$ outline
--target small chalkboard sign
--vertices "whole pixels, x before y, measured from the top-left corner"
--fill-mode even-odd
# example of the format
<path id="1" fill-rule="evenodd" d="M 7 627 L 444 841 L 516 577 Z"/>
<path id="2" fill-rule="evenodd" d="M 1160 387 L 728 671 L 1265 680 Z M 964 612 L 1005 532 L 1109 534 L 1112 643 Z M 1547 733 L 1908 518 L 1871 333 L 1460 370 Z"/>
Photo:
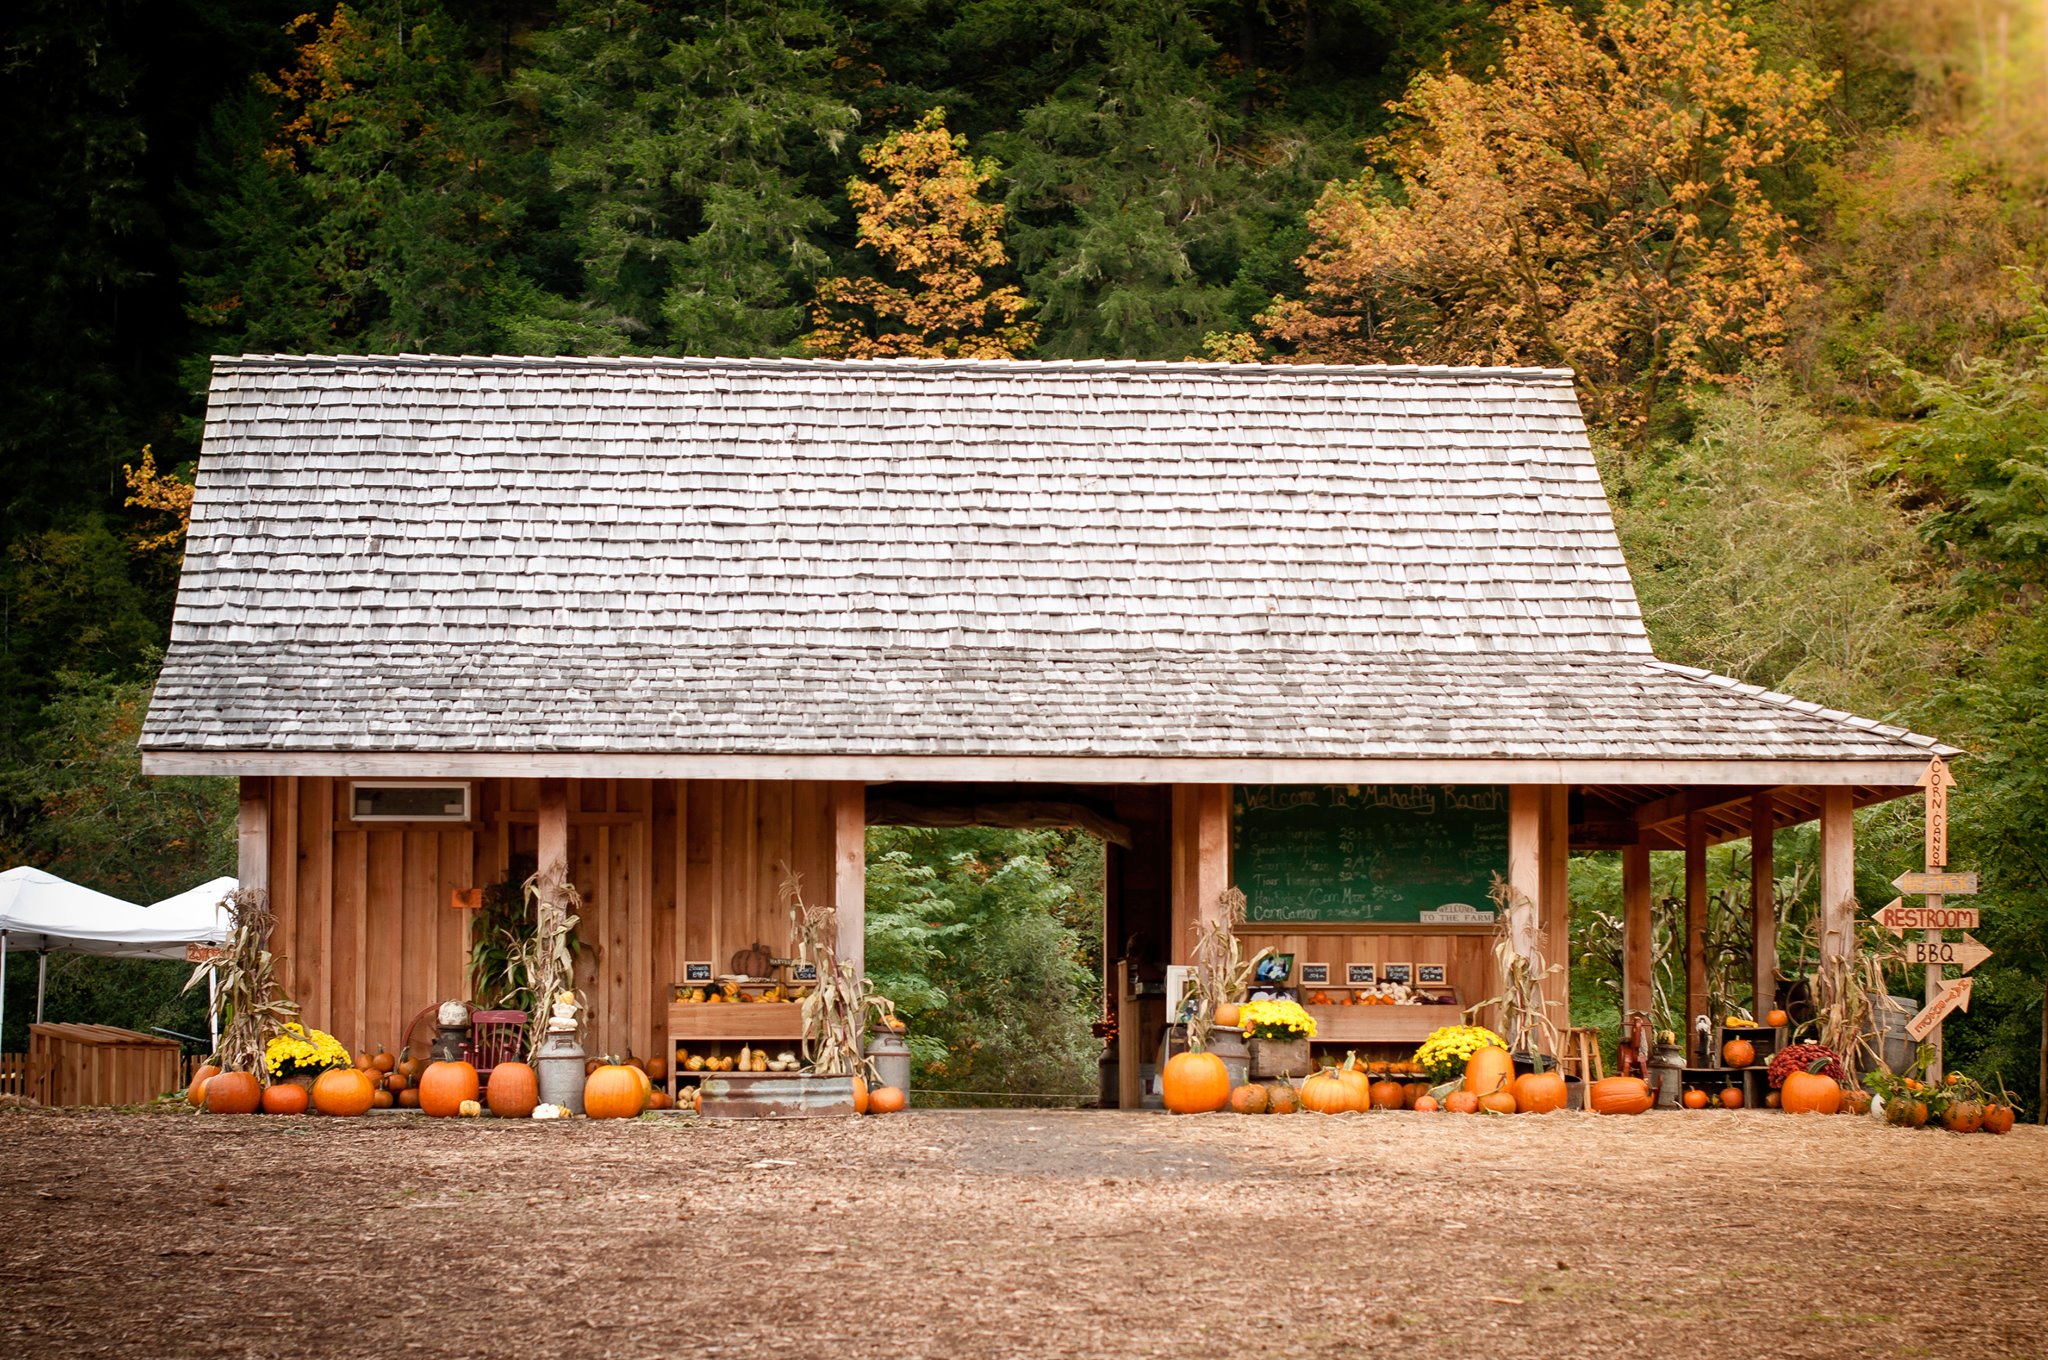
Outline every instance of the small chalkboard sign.
<path id="1" fill-rule="evenodd" d="M 1447 983 L 1446 966 L 1441 964 L 1427 964 L 1417 966 L 1417 985 L 1432 986 L 1441 986 Z"/>
<path id="2" fill-rule="evenodd" d="M 1351 963 L 1346 965 L 1346 985 L 1352 987 L 1366 987 L 1374 985 L 1376 981 L 1376 969 L 1373 963 Z"/>
<path id="3" fill-rule="evenodd" d="M 1318 962 L 1317 963 L 1303 962 L 1300 966 L 1300 977 L 1299 982 L 1301 986 L 1328 986 L 1330 979 L 1330 964 Z"/>
<path id="4" fill-rule="evenodd" d="M 685 962 L 685 983 L 691 985 L 710 984 L 714 979 L 713 964 L 709 961 Z"/>
<path id="5" fill-rule="evenodd" d="M 1410 984 L 1413 979 L 1413 964 L 1405 962 L 1388 962 L 1381 965 L 1380 975 L 1382 981 L 1389 983 Z"/>
<path id="6" fill-rule="evenodd" d="M 795 962 L 789 965 L 789 980 L 794 983 L 815 983 L 818 979 L 818 965 L 814 962 Z"/>

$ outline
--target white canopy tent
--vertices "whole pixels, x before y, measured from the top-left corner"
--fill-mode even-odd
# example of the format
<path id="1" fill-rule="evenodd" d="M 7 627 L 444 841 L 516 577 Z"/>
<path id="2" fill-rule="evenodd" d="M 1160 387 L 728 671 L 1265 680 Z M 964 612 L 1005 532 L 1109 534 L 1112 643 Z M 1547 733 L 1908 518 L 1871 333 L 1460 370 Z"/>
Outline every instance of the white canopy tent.
<path id="1" fill-rule="evenodd" d="M 146 907 L 95 891 L 31 867 L 21 866 L 0 873 L 0 995 L 4 995 L 7 953 L 27 948 L 38 953 L 37 1020 L 41 1021 L 47 951 L 55 950 L 127 958 L 182 960 L 189 945 L 223 945 L 232 929 L 222 902 L 238 885 L 232 877 L 219 878 Z M 4 1015 L 0 1015 L 0 1048 L 4 1048 Z"/>

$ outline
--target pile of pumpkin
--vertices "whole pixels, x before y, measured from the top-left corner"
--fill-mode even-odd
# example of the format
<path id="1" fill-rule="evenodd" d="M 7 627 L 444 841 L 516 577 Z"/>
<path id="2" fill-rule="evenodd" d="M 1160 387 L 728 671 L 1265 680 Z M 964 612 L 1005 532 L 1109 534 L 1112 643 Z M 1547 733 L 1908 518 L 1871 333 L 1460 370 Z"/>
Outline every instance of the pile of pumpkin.
<path id="1" fill-rule="evenodd" d="M 525 1062 L 503 1062 L 492 1068 L 487 1087 L 472 1064 L 464 1061 L 393 1062 L 388 1072 L 380 1064 L 385 1054 L 363 1055 L 357 1067 L 330 1069 L 308 1083 L 290 1080 L 263 1086 L 252 1072 L 224 1072 L 209 1064 L 198 1069 L 185 1095 L 190 1105 L 210 1113 L 316 1114 L 352 1118 L 396 1102 L 432 1117 L 478 1117 L 487 1111 L 498 1118 L 525 1119 L 539 1109 L 537 1073 Z M 584 1092 L 585 1114 L 594 1119 L 635 1117 L 648 1110 L 666 1108 L 672 1103 L 666 1092 L 655 1088 L 646 1065 L 596 1061 L 588 1067 Z"/>
<path id="2" fill-rule="evenodd" d="M 1178 1053 L 1167 1063 L 1163 1085 L 1166 1108 L 1173 1113 L 1206 1113 L 1228 1108 L 1239 1113 L 1292 1113 L 1296 1108 L 1323 1114 L 1385 1110 L 1516 1113 L 1545 1113 L 1565 1108 L 1568 1087 L 1556 1068 L 1516 1075 L 1506 1049 L 1485 1046 L 1471 1054 L 1459 1089 L 1431 1088 L 1424 1082 L 1396 1080 L 1395 1065 L 1414 1069 L 1414 1064 L 1384 1064 L 1377 1072 L 1348 1056 L 1341 1066 L 1325 1067 L 1304 1081 L 1298 1093 L 1286 1082 L 1231 1087 L 1222 1059 L 1205 1052 Z M 1640 1114 L 1655 1102 L 1646 1083 L 1635 1077 L 1613 1077 L 1594 1082 L 1587 1091 L 1587 1108 L 1600 1114 Z"/>

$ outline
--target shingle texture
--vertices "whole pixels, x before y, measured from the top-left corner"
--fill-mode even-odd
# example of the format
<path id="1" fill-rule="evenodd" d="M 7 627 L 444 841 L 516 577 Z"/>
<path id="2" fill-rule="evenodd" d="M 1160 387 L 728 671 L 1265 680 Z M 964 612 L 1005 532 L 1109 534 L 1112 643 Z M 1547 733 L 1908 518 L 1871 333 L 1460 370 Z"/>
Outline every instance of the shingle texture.
<path id="1" fill-rule="evenodd" d="M 1285 368 L 1214 365 L 251 357 L 216 360 L 194 516 L 171 643 L 143 736 L 144 749 L 962 755 L 1895 758 L 1930 748 L 1929 740 L 1653 660 L 1567 374 L 1538 370 Z"/>

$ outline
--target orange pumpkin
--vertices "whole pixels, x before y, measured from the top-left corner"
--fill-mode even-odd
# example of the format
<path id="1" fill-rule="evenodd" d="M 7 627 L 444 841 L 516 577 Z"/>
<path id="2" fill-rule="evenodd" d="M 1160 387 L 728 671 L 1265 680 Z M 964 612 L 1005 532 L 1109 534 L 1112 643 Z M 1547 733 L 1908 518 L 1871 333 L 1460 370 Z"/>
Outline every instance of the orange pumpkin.
<path id="1" fill-rule="evenodd" d="M 1340 1080 L 1335 1069 L 1326 1068 L 1320 1072 L 1307 1078 L 1300 1087 L 1299 1102 L 1303 1109 L 1320 1114 L 1334 1114 L 1353 1109 L 1350 1092 L 1344 1081 Z"/>
<path id="2" fill-rule="evenodd" d="M 373 1092 L 372 1101 L 372 1109 L 388 1109 L 393 1108 L 396 1098 L 393 1092 L 387 1089 L 380 1089 Z"/>
<path id="3" fill-rule="evenodd" d="M 1941 1121 L 1944 1128 L 1952 1132 L 1971 1133 L 1978 1132 L 1983 1123 L 1985 1107 L 1974 1100 L 1958 1100 L 1951 1103 L 1943 1113 Z"/>
<path id="4" fill-rule="evenodd" d="M 500 1118 L 524 1119 L 530 1116 L 538 1104 L 537 1072 L 526 1062 L 499 1062 L 492 1069 L 486 1085 L 486 1102 L 492 1114 Z"/>
<path id="5" fill-rule="evenodd" d="M 648 1108 L 654 1110 L 665 1110 L 672 1107 L 673 1102 L 665 1089 L 655 1089 L 649 1099 Z"/>
<path id="6" fill-rule="evenodd" d="M 1478 1097 L 1480 1111 L 1502 1114 L 1515 1114 L 1517 1109 L 1515 1097 L 1510 1090 L 1502 1089 Z"/>
<path id="7" fill-rule="evenodd" d="M 305 1113 L 309 1103 L 309 1095 L 304 1087 L 292 1082 L 281 1082 L 264 1088 L 260 1103 L 262 1112 L 267 1114 L 298 1115 Z"/>
<path id="8" fill-rule="evenodd" d="M 602 1065 L 587 1077 L 584 1094 L 585 1113 L 591 1119 L 634 1118 L 644 1111 L 649 1093 L 643 1084 L 644 1076 L 632 1068 L 619 1064 Z"/>
<path id="9" fill-rule="evenodd" d="M 1233 1088 L 1229 1096 L 1229 1107 L 1233 1112 L 1241 1114 L 1263 1114 L 1268 1110 L 1269 1094 L 1265 1087 L 1257 1084 L 1248 1084 Z"/>
<path id="10" fill-rule="evenodd" d="M 1221 1058 L 1212 1053 L 1191 1051 L 1174 1055 L 1167 1063 L 1163 1077 L 1164 1102 L 1167 1109 L 1176 1114 L 1212 1112 L 1223 1109 L 1229 1100 L 1230 1084 L 1228 1072 Z"/>
<path id="11" fill-rule="evenodd" d="M 1287 1081 L 1276 1081 L 1268 1084 L 1267 1109 L 1268 1114 L 1291 1114 L 1297 1112 L 1301 1107 L 1299 1096 L 1295 1088 Z"/>
<path id="12" fill-rule="evenodd" d="M 1213 1023 L 1217 1026 L 1228 1028 L 1237 1027 L 1240 1015 L 1240 1007 L 1235 1003 L 1225 1002 L 1216 1005 L 1213 1016 Z"/>
<path id="13" fill-rule="evenodd" d="M 2015 1122 L 2015 1113 L 2010 1105 L 1995 1103 L 1986 1106 L 1981 1126 L 1983 1132 L 2000 1135 L 2010 1132 Z"/>
<path id="14" fill-rule="evenodd" d="M 852 1084 L 854 1109 L 857 1115 L 867 1115 L 871 1096 L 864 1076 L 856 1075 L 851 1078 Z"/>
<path id="15" fill-rule="evenodd" d="M 1745 1103 L 1742 1089 L 1734 1086 L 1724 1087 L 1720 1094 L 1719 1099 L 1723 1108 L 1731 1110 L 1742 1109 Z"/>
<path id="16" fill-rule="evenodd" d="M 907 1108 L 907 1095 L 902 1089 L 892 1086 L 879 1086 L 872 1089 L 869 1094 L 868 1110 L 871 1115 L 879 1115 L 900 1112 Z"/>
<path id="17" fill-rule="evenodd" d="M 1734 1038 L 1723 1044 L 1722 1055 L 1725 1065 L 1732 1068 L 1748 1067 L 1755 1062 L 1755 1050 L 1753 1045 L 1748 1039 Z"/>
<path id="18" fill-rule="evenodd" d="M 1518 1111 L 1528 1113 L 1547 1113 L 1566 1108 L 1568 1093 L 1567 1083 L 1561 1071 L 1552 1068 L 1541 1072 L 1526 1073 L 1515 1078 L 1511 1089 Z"/>
<path id="19" fill-rule="evenodd" d="M 394 1094 L 407 1088 L 411 1083 L 410 1079 L 404 1074 L 395 1071 L 383 1077 L 384 1089 Z"/>
<path id="20" fill-rule="evenodd" d="M 1586 1108 L 1599 1114 L 1634 1115 L 1648 1111 L 1654 1103 L 1654 1097 L 1643 1079 L 1630 1076 L 1616 1076 L 1593 1082 L 1587 1091 Z"/>
<path id="21" fill-rule="evenodd" d="M 380 1045 L 373 1052 L 371 1059 L 371 1068 L 381 1074 L 387 1074 L 392 1072 L 396 1065 L 396 1057 L 389 1053 Z"/>
<path id="22" fill-rule="evenodd" d="M 405 1090 L 397 1093 L 397 1103 L 400 1108 L 409 1109 L 418 1109 L 420 1101 L 419 1092 L 416 1087 L 410 1087 Z"/>
<path id="23" fill-rule="evenodd" d="M 1690 1088 L 1683 1093 L 1682 1102 L 1685 1108 L 1694 1110 L 1705 1109 L 1709 1103 L 1709 1097 L 1704 1089 L 1696 1088 Z"/>
<path id="24" fill-rule="evenodd" d="M 668 1063 L 658 1055 L 647 1060 L 644 1066 L 644 1070 L 650 1079 L 658 1083 L 664 1081 L 668 1074 Z"/>
<path id="25" fill-rule="evenodd" d="M 465 1061 L 441 1061 L 431 1064 L 422 1074 L 418 1082 L 419 1108 L 428 1115 L 435 1117 L 454 1117 L 458 1115 L 462 1102 L 478 1100 L 480 1091 L 479 1077 L 474 1066 Z"/>
<path id="26" fill-rule="evenodd" d="M 369 1110 L 374 1102 L 375 1084 L 366 1069 L 329 1069 L 315 1080 L 312 1095 L 312 1105 L 323 1115 L 342 1117 L 360 1116 Z"/>
<path id="27" fill-rule="evenodd" d="M 1435 1097 L 1424 1095 L 1417 1098 L 1412 1108 L 1418 1112 L 1435 1112 L 1439 1110 L 1439 1105 Z"/>
<path id="28" fill-rule="evenodd" d="M 1506 1049 L 1494 1046 L 1488 1046 L 1475 1050 L 1468 1059 L 1465 1072 L 1464 1090 L 1483 1096 L 1510 1088 L 1514 1073 L 1512 1059 Z"/>
<path id="29" fill-rule="evenodd" d="M 1789 1015 L 1784 1009 L 1771 1009 L 1765 1017 L 1765 1024 L 1772 1027 L 1785 1027 L 1789 1022 Z"/>
<path id="30" fill-rule="evenodd" d="M 252 1114 L 258 1111 L 261 1101 L 261 1088 L 255 1075 L 247 1072 L 223 1072 L 207 1080 L 203 1089 L 203 1108 L 210 1113 L 237 1114 Z"/>
<path id="31" fill-rule="evenodd" d="M 1766 1093 L 1765 1102 L 1767 1108 L 1778 1109 L 1781 1105 L 1781 1095 L 1779 1091 L 1773 1090 Z"/>
<path id="32" fill-rule="evenodd" d="M 1480 1108 L 1479 1097 L 1469 1091 L 1460 1090 L 1450 1093 L 1446 1099 L 1445 1107 L 1449 1112 L 1469 1114 L 1477 1112 Z"/>
<path id="33" fill-rule="evenodd" d="M 1872 1094 L 1865 1090 L 1845 1088 L 1842 1093 L 1841 1112 L 1854 1115 L 1869 1115 L 1872 1104 Z"/>
<path id="34" fill-rule="evenodd" d="M 207 1083 L 215 1076 L 220 1075 L 223 1069 L 216 1065 L 207 1062 L 196 1069 L 187 1090 L 186 1097 L 189 1104 L 195 1108 L 202 1107 L 204 1100 L 204 1090 Z"/>
<path id="35" fill-rule="evenodd" d="M 1842 1103 L 1842 1088 L 1836 1079 L 1821 1072 L 1796 1071 L 1786 1074 L 1779 1093 L 1781 1109 L 1787 1113 L 1800 1114 L 1806 1113 L 1833 1114 L 1838 1113 Z"/>
<path id="36" fill-rule="evenodd" d="M 1332 1071 L 1344 1090 L 1346 1101 L 1345 1109 L 1363 1112 L 1371 1107 L 1371 1090 L 1372 1080 L 1365 1070 L 1356 1064 L 1355 1055 L 1348 1054 L 1344 1064 Z"/>

